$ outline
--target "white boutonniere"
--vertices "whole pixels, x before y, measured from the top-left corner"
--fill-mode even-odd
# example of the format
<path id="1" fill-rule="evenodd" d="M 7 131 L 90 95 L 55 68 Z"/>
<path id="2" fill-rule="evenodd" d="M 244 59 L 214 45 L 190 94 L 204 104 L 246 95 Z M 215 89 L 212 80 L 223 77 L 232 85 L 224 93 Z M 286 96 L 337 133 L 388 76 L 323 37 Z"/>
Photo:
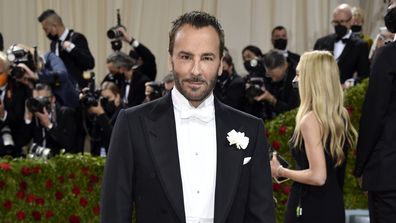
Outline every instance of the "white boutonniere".
<path id="1" fill-rule="evenodd" d="M 249 138 L 245 136 L 245 133 L 243 132 L 236 132 L 233 128 L 233 130 L 227 133 L 227 140 L 229 141 L 229 145 L 231 145 L 235 144 L 238 149 L 246 149 L 249 143 Z"/>

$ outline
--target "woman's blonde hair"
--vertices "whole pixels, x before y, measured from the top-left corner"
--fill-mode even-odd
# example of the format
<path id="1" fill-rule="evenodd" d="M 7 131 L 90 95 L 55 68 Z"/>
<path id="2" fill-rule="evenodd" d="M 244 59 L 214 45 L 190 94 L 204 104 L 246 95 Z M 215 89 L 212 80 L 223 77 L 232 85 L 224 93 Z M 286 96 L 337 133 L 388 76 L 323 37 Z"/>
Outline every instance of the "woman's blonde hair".
<path id="1" fill-rule="evenodd" d="M 356 142 L 357 133 L 350 121 L 348 112 L 344 106 L 343 90 L 340 83 L 339 72 L 338 66 L 331 53 L 327 51 L 312 51 L 303 54 L 297 67 L 297 73 L 299 76 L 299 91 L 301 102 L 296 118 L 296 126 L 291 141 L 295 147 L 301 147 L 303 139 L 301 132 L 301 121 L 305 114 L 311 111 L 315 114 L 321 126 L 322 145 L 325 148 L 330 142 L 328 150 L 335 162 L 335 166 L 342 164 L 345 158 L 343 147 L 346 140 L 350 146 L 354 146 Z"/>

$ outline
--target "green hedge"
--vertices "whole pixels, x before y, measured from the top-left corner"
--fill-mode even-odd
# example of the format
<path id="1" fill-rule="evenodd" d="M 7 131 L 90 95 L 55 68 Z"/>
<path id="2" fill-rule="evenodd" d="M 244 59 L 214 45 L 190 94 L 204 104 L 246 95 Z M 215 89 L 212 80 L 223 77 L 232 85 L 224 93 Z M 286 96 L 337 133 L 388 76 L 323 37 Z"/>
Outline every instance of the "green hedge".
<path id="1" fill-rule="evenodd" d="M 270 143 L 274 149 L 278 151 L 279 154 L 283 156 L 294 165 L 289 148 L 288 142 L 292 135 L 295 124 L 295 118 L 297 111 L 297 109 L 279 115 L 277 118 L 266 123 L 267 135 Z M 354 167 L 356 152 L 356 148 L 354 148 L 349 151 L 347 165 L 344 189 L 344 200 L 346 209 L 367 209 L 367 198 L 359 187 L 357 179 L 353 176 L 352 171 Z M 363 103 L 368 84 L 368 78 L 359 84 L 349 89 L 345 93 L 345 105 L 349 112 L 352 123 L 357 130 L 359 126 L 360 114 L 360 110 Z M 285 210 L 285 206 L 291 187 L 292 182 L 289 181 L 281 184 L 273 183 L 274 196 L 277 201 L 277 222 L 283 222 L 283 215 Z"/>
<path id="2" fill-rule="evenodd" d="M 0 221 L 6 223 L 23 222 L 68 222 L 72 223 L 87 222 L 99 222 L 99 197 L 103 171 L 104 159 L 87 155 L 74 155 L 62 154 L 47 161 L 30 159 L 13 159 L 9 157 L 0 158 Z M 266 123 L 267 135 L 272 146 L 282 155 L 291 161 L 288 143 L 294 128 L 296 109 L 281 115 L 270 122 Z M 344 192 L 345 205 L 347 209 L 362 208 L 367 208 L 367 199 L 358 186 L 357 181 L 352 175 L 352 171 L 354 164 L 355 148 L 349 154 Z M 346 91 L 346 105 L 350 113 L 353 124 L 357 128 L 360 115 L 360 108 L 363 102 L 365 92 L 369 81 L 365 80 L 360 84 Z M 277 222 L 282 222 L 285 206 L 290 189 L 291 181 L 281 184 L 273 183 L 274 195 L 277 200 Z"/>

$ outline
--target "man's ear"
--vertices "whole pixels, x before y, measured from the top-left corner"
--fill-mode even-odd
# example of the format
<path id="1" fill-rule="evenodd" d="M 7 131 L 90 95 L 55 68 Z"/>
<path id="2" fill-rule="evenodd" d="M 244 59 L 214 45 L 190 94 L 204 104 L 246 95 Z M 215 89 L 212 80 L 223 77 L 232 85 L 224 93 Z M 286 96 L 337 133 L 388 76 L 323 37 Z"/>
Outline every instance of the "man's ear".
<path id="1" fill-rule="evenodd" d="M 218 72 L 218 76 L 222 76 L 221 75 L 223 71 L 223 55 L 220 60 L 220 64 Z"/>
<path id="2" fill-rule="evenodd" d="M 168 69 L 169 71 L 173 71 L 174 66 L 173 65 L 172 56 L 169 52 L 168 54 Z"/>

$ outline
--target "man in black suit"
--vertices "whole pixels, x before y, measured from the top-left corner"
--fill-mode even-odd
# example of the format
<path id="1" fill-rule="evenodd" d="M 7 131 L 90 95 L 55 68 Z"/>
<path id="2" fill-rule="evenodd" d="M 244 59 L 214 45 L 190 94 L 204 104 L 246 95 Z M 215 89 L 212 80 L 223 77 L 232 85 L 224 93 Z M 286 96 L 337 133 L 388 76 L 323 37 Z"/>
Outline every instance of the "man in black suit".
<path id="1" fill-rule="evenodd" d="M 95 62 L 93 57 L 89 49 L 87 40 L 83 34 L 74 31 L 70 29 L 65 28 L 62 19 L 54 10 L 49 9 L 45 11 L 38 17 L 38 21 L 42 24 L 42 28 L 47 36 L 51 41 L 50 50 L 62 59 L 75 84 L 81 89 L 88 86 L 89 80 L 85 80 L 83 77 L 83 71 L 89 70 L 94 68 Z"/>
<path id="2" fill-rule="evenodd" d="M 30 98 L 26 104 L 28 109 L 25 113 L 25 123 L 31 126 L 30 136 L 32 137 L 34 143 L 40 146 L 50 148 L 53 154 L 59 153 L 61 149 L 65 149 L 66 152 L 71 152 L 74 150 L 73 145 L 76 129 L 75 111 L 70 108 L 62 106 L 56 104 L 56 99 L 52 92 L 51 88 L 49 85 L 42 83 L 37 83 L 34 88 L 32 96 L 36 103 L 33 103 Z"/>
<path id="3" fill-rule="evenodd" d="M 332 53 L 338 64 L 340 71 L 340 80 L 344 88 L 346 88 L 352 84 L 348 83 L 357 81 L 369 75 L 369 64 L 368 55 L 369 51 L 368 44 L 359 38 L 352 34 L 351 28 L 352 22 L 352 14 L 351 7 L 347 4 L 341 4 L 334 9 L 332 23 L 335 29 L 335 33 L 328 35 L 317 40 L 314 46 L 314 50 L 326 50 L 332 52 Z"/>
<path id="4" fill-rule="evenodd" d="M 148 103 L 121 111 L 115 126 L 106 163 L 101 198 L 101 222 L 131 222 L 133 206 L 135 206 L 137 222 L 153 223 L 198 222 L 230 223 L 275 222 L 274 205 L 272 198 L 272 186 L 268 158 L 268 149 L 262 121 L 225 105 L 215 99 L 212 92 L 216 82 L 216 78 L 222 71 L 222 58 L 224 46 L 224 33 L 216 18 L 206 13 L 194 11 L 183 15 L 174 21 L 169 37 L 169 61 L 175 76 L 175 85 L 170 94 Z"/>
<path id="5" fill-rule="evenodd" d="M 222 74 L 218 77 L 214 91 L 214 95 L 223 103 L 239 110 L 243 110 L 243 107 L 246 101 L 245 96 L 245 82 L 243 78 L 237 74 L 234 65 L 231 55 L 227 51 L 223 57 L 223 70 Z"/>
<path id="6" fill-rule="evenodd" d="M 362 178 L 362 188 L 368 191 L 370 218 L 370 222 L 376 223 L 389 222 L 394 222 L 396 218 L 396 171 L 394 171 L 396 160 L 396 60 L 396 41 L 377 49 L 372 62 L 372 64 L 370 80 L 361 116 L 357 149 L 357 158 L 355 166 L 355 175 Z M 394 33 L 396 32 L 396 5 L 394 2 L 388 10 L 385 20 L 388 30 Z"/>
<path id="7" fill-rule="evenodd" d="M 292 52 L 287 49 L 288 38 L 286 28 L 282 26 L 277 26 L 275 27 L 274 27 L 271 33 L 271 41 L 274 48 L 282 52 L 286 58 L 288 58 L 289 61 L 295 65 L 292 66 L 297 66 L 298 63 L 300 59 L 300 55 L 297 54 Z"/>
<path id="8" fill-rule="evenodd" d="M 126 54 L 120 51 L 116 51 L 109 55 L 106 61 L 107 67 L 110 72 L 104 79 L 103 81 L 110 81 L 115 82 L 121 91 L 121 94 L 125 107 L 130 107 L 135 106 L 140 104 L 144 101 L 145 97 L 145 83 L 151 80 L 145 75 L 138 70 L 134 69 L 138 66 L 137 65 L 136 61 Z"/>

